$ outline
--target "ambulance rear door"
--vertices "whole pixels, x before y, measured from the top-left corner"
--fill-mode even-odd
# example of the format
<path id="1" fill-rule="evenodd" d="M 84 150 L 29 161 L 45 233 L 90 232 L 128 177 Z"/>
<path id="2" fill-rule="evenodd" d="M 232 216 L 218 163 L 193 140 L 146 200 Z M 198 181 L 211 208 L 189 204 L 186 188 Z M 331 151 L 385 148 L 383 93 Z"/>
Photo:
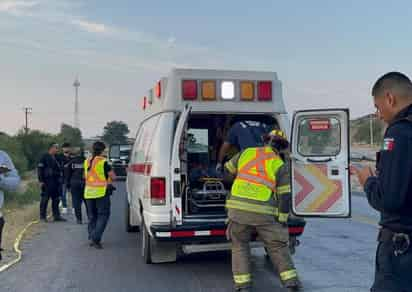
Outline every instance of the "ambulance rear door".
<path id="1" fill-rule="evenodd" d="M 292 186 L 292 211 L 295 215 L 305 217 L 323 217 L 346 218 L 351 216 L 351 201 L 349 159 L 349 110 L 345 109 L 315 110 L 296 111 L 293 117 L 291 139 L 291 164 Z"/>
<path id="2" fill-rule="evenodd" d="M 182 225 L 182 211 L 183 213 L 182 204 L 182 193 L 183 189 L 182 174 L 182 169 L 185 158 L 183 157 L 184 153 L 184 141 L 183 137 L 186 132 L 188 119 L 191 111 L 191 106 L 185 105 L 184 109 L 181 113 L 176 127 L 172 150 L 170 174 L 171 182 L 171 197 L 172 219 L 172 223 L 178 225 Z"/>

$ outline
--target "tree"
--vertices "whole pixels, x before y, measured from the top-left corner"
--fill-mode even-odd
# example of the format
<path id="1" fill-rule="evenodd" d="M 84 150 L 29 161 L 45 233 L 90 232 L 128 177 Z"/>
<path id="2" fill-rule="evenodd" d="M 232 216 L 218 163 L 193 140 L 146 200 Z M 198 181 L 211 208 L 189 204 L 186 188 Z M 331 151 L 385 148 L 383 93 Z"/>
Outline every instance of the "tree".
<path id="1" fill-rule="evenodd" d="M 127 143 L 127 134 L 130 132 L 128 127 L 124 122 L 120 121 L 112 121 L 107 123 L 107 124 L 104 128 L 103 136 L 102 137 L 103 141 L 110 145 L 111 144 L 123 144 Z"/>
<path id="2" fill-rule="evenodd" d="M 38 162 L 43 154 L 47 152 L 48 146 L 53 142 L 57 142 L 57 137 L 53 135 L 49 134 L 36 130 L 29 131 L 26 135 L 24 130 L 20 130 L 16 137 L 20 144 L 22 148 L 22 152 L 26 158 L 28 163 L 28 168 L 31 170 L 36 168 Z"/>
<path id="3" fill-rule="evenodd" d="M 369 119 L 365 119 L 360 122 L 356 125 L 352 126 L 352 130 L 355 131 L 353 137 L 353 141 L 356 143 L 362 143 L 369 144 L 371 140 L 370 133 L 370 121 Z M 380 121 L 376 119 L 372 119 L 373 127 L 373 138 L 374 144 L 380 144 L 383 139 L 383 134 L 384 124 Z"/>
<path id="4" fill-rule="evenodd" d="M 66 124 L 62 124 L 60 132 L 57 139 L 60 144 L 67 142 L 71 144 L 71 146 L 76 147 L 81 147 L 83 146 L 82 135 L 80 129 L 72 127 L 72 126 Z"/>
<path id="5" fill-rule="evenodd" d="M 27 170 L 28 164 L 27 159 L 23 153 L 22 146 L 19 142 L 15 137 L 12 137 L 4 133 L 0 133 L 0 150 L 2 150 L 6 152 L 11 158 L 13 162 L 13 163 L 21 175 L 23 173 Z"/>

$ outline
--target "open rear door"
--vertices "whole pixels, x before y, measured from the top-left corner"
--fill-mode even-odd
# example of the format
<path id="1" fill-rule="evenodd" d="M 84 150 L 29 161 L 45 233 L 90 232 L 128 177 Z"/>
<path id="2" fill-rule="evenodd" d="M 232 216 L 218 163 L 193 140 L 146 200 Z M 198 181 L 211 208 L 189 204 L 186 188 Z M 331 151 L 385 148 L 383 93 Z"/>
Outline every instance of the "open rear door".
<path id="1" fill-rule="evenodd" d="M 171 173 L 170 177 L 172 182 L 171 187 L 171 203 L 173 218 L 173 223 L 178 225 L 182 224 L 182 187 L 183 185 L 181 180 L 182 160 L 185 160 L 181 157 L 184 153 L 184 143 L 183 136 L 187 128 L 187 123 L 191 110 L 191 106 L 186 105 L 184 109 L 181 113 L 176 127 L 174 139 L 173 143 L 172 154 L 171 167 L 170 169 Z"/>
<path id="2" fill-rule="evenodd" d="M 315 110 L 299 111 L 295 113 L 293 118 L 291 139 L 292 163 L 291 169 L 292 173 L 292 210 L 295 215 L 307 217 L 324 217 L 345 218 L 350 217 L 351 213 L 350 179 L 349 166 L 349 109 L 334 109 L 332 110 Z"/>

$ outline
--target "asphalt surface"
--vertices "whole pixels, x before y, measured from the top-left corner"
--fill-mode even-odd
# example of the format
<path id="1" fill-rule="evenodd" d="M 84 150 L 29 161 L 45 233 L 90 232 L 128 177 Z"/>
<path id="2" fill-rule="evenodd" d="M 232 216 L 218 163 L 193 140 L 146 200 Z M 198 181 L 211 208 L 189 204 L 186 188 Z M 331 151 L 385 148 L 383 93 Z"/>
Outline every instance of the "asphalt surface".
<path id="1" fill-rule="evenodd" d="M 123 211 L 125 191 L 124 184 L 121 183 L 112 199 L 112 217 L 104 237 L 104 250 L 96 250 L 88 246 L 86 225 L 75 225 L 72 216 L 67 216 L 70 220 L 66 223 L 48 223 L 45 231 L 23 244 L 23 259 L 21 263 L 0 275 L 0 292 L 13 291 L 19 292 L 30 291 L 86 291 L 90 292 L 121 291 L 177 291 L 200 291 L 232 291 L 232 280 L 229 254 L 224 252 L 199 254 L 182 257 L 177 263 L 169 264 L 147 265 L 143 263 L 139 253 L 137 233 L 128 234 L 124 230 L 123 221 Z M 377 221 L 377 213 L 372 211 L 362 195 L 356 194 L 353 198 L 353 219 L 310 219 L 294 259 L 306 291 L 329 292 L 349 292 L 368 291 L 373 279 L 374 259 L 376 245 Z M 254 291 L 283 291 L 270 263 L 266 260 L 262 249 L 254 249 L 252 259 L 255 287 Z"/>

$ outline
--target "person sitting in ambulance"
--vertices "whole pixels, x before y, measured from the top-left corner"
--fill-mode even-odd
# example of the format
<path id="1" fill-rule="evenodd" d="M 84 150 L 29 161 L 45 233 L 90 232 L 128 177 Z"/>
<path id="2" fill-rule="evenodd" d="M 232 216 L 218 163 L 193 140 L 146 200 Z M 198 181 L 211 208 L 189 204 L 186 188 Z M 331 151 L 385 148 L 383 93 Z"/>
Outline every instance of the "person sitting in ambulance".
<path id="1" fill-rule="evenodd" d="M 221 173 L 223 169 L 223 162 L 226 156 L 233 147 L 237 148 L 238 151 L 242 151 L 246 149 L 246 148 L 263 146 L 263 137 L 270 132 L 272 128 L 266 124 L 262 122 L 254 120 L 246 120 L 242 121 L 239 121 L 233 124 L 229 131 L 226 139 L 220 149 L 217 162 L 216 169 L 217 172 Z"/>

